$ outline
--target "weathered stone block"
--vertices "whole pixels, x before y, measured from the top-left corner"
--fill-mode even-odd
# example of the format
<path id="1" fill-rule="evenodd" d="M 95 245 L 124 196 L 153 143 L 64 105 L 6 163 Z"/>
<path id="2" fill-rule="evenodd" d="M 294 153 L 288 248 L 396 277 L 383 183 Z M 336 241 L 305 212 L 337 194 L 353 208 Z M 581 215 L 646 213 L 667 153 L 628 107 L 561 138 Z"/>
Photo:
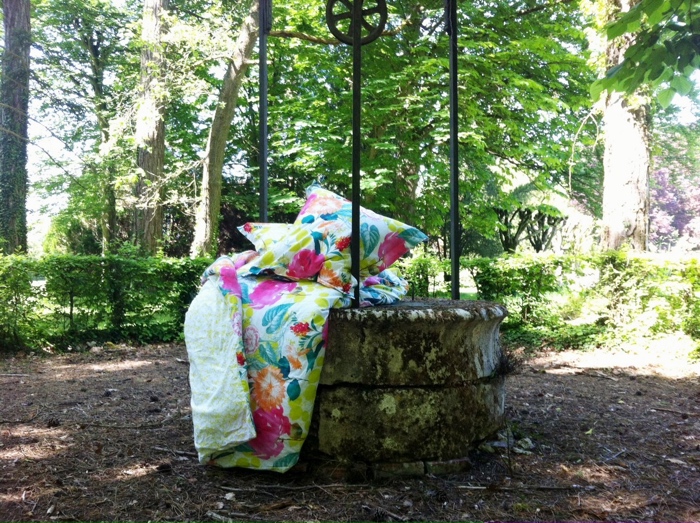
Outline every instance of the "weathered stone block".
<path id="1" fill-rule="evenodd" d="M 388 306 L 331 311 L 328 345 L 316 400 L 316 411 L 307 443 L 312 452 L 320 452 L 335 459 L 353 462 L 389 463 L 403 471 L 404 464 L 430 463 L 433 471 L 441 470 L 438 464 L 465 457 L 474 443 L 495 433 L 504 423 L 504 380 L 502 374 L 503 357 L 498 340 L 498 327 L 508 312 L 498 304 L 476 301 L 430 300 L 423 302 L 402 302 Z"/>
<path id="2" fill-rule="evenodd" d="M 331 385 L 340 383 L 370 384 L 374 386 L 393 385 L 437 385 L 446 386 L 469 383 L 492 375 L 497 368 L 501 355 L 498 343 L 498 327 L 507 314 L 505 308 L 494 303 L 475 301 L 434 300 L 423 302 L 400 302 L 386 306 L 357 309 L 339 309 L 331 311 L 329 335 L 321 385 Z"/>
<path id="3" fill-rule="evenodd" d="M 318 450 L 328 455 L 344 459 L 374 462 L 386 461 L 447 460 L 466 456 L 472 443 L 496 432 L 503 424 L 503 378 L 495 378 L 486 383 L 454 387 L 385 387 L 368 389 L 356 387 L 318 387 Z"/>

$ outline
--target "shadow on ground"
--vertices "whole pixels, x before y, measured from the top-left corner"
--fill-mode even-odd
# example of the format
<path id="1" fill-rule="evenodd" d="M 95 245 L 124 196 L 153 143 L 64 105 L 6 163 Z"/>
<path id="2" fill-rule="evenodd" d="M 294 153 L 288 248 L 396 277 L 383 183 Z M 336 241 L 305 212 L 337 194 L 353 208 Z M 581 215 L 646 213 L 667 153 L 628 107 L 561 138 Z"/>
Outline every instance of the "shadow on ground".
<path id="1" fill-rule="evenodd" d="M 17 356 L 0 361 L 0 517 L 3 521 L 96 520 L 123 521 L 456 521 L 460 520 L 579 521 L 699 521 L 700 515 L 700 382 L 696 370 L 688 366 L 669 372 L 629 355 L 607 362 L 598 355 L 538 354 L 507 379 L 507 429 L 499 438 L 469 452 L 473 469 L 458 475 L 373 481 L 360 473 L 350 474 L 344 464 L 309 459 L 286 474 L 212 469 L 198 465 L 192 445 L 186 354 L 182 345 L 157 346 L 96 348 L 90 353 L 45 357 Z"/>

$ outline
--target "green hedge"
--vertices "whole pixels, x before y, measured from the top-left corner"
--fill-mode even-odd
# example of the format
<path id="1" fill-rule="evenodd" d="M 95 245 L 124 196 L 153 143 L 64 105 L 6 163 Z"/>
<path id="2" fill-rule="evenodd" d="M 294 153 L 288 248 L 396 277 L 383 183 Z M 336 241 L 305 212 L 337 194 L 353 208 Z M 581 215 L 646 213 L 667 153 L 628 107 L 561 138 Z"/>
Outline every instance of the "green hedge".
<path id="1" fill-rule="evenodd" d="M 503 303 L 511 313 L 501 328 L 506 342 L 532 347 L 572 348 L 633 342 L 675 333 L 700 342 L 700 265 L 697 259 L 678 260 L 667 257 L 614 251 L 592 256 L 506 255 L 496 258 L 462 259 L 462 267 L 471 273 L 480 299 Z M 85 347 L 89 342 L 124 341 L 145 343 L 181 340 L 185 311 L 197 291 L 201 273 L 211 263 L 210 259 L 141 258 L 126 256 L 49 256 L 38 259 L 15 255 L 0 257 L 0 349 Z M 417 295 L 428 294 L 445 267 L 428 253 L 421 252 L 409 263 L 403 262 L 404 270 L 417 288 Z"/>
<path id="2" fill-rule="evenodd" d="M 696 342 L 700 341 L 700 267 L 696 258 L 680 259 L 662 255 L 643 254 L 620 251 L 612 251 L 590 256 L 509 255 L 488 259 L 462 259 L 462 265 L 473 277 L 480 298 L 504 303 L 511 313 L 503 328 L 504 335 L 527 346 L 548 345 L 556 348 L 583 347 L 593 345 L 612 345 L 649 339 L 672 333 L 683 334 Z"/>
<path id="3" fill-rule="evenodd" d="M 184 315 L 198 288 L 200 275 L 210 263 L 210 259 L 185 259 L 83 256 L 59 255 L 36 259 L 19 256 L 0 256 L 0 349 L 37 348 L 50 346 L 60 349 L 89 342 L 114 341 L 147 342 L 181 340 Z"/>

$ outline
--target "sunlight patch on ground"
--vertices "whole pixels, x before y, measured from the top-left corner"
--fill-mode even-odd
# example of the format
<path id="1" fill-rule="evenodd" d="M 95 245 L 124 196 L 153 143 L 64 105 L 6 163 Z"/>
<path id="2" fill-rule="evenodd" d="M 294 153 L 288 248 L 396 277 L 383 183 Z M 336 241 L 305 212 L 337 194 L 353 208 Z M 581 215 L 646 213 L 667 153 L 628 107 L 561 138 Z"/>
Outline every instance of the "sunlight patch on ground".
<path id="1" fill-rule="evenodd" d="M 137 466 L 128 468 L 121 470 L 120 474 L 131 478 L 142 477 L 156 472 L 156 465 L 148 466 L 139 465 Z"/>
<path id="2" fill-rule="evenodd" d="M 646 347 L 627 347 L 619 349 L 597 349 L 586 351 L 573 351 L 541 353 L 527 361 L 530 365 L 543 368 L 546 372 L 554 374 L 572 374 L 581 369 L 607 369 L 618 371 L 630 372 L 639 375 L 648 375 L 661 376 L 667 378 L 690 378 L 700 376 L 700 361 L 690 360 L 689 355 L 693 349 L 675 336 L 671 335 L 657 340 L 651 340 Z"/>
<path id="3" fill-rule="evenodd" d="M 56 371 L 55 375 L 58 379 L 65 377 L 65 374 L 69 374 L 74 379 L 77 373 L 85 376 L 97 373 L 112 372 L 119 372 L 132 370 L 152 366 L 156 363 L 148 360 L 132 360 L 130 361 L 104 362 L 96 363 L 88 363 L 80 365 L 61 365 L 55 367 Z"/>
<path id="4" fill-rule="evenodd" d="M 64 430 L 53 428 L 48 429 L 32 428 L 20 425 L 12 429 L 0 431 L 0 458 L 4 463 L 1 468 L 14 467 L 17 463 L 27 460 L 34 461 L 49 458 L 62 451 L 68 446 L 65 442 L 70 441 L 70 435 Z"/>

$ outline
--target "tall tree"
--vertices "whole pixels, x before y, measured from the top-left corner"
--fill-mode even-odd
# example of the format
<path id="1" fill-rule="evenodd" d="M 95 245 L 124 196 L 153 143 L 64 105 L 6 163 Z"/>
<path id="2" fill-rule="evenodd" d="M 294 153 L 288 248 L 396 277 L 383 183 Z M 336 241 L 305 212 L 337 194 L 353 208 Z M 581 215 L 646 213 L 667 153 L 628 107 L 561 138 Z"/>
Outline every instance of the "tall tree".
<path id="1" fill-rule="evenodd" d="M 0 252 L 10 253 L 27 250 L 26 204 L 28 179 L 27 172 L 28 111 L 29 91 L 31 30 L 30 23 L 30 0 L 4 0 L 3 5 L 4 27 L 4 51 L 2 57 L 2 74 L 0 86 Z"/>
<path id="2" fill-rule="evenodd" d="M 163 28 L 162 15 L 168 8 L 169 0 L 144 0 L 142 24 L 142 39 L 143 45 L 141 56 L 142 95 L 136 118 L 137 167 L 139 168 L 139 180 L 136 187 L 137 204 L 135 211 L 135 231 L 140 244 L 145 251 L 152 254 L 156 252 L 163 235 L 163 209 L 162 204 L 164 160 L 165 156 L 165 126 L 164 117 L 167 94 L 163 76 L 163 58 L 161 50 Z"/>
<path id="3" fill-rule="evenodd" d="M 608 249 L 617 249 L 626 243 L 638 250 L 647 250 L 648 235 L 650 155 L 650 111 L 647 96 L 641 92 L 631 95 L 615 92 L 607 93 L 604 109 L 604 129 L 605 149 L 604 158 L 603 221 L 602 246 Z M 609 70 L 622 64 L 627 50 L 633 42 L 633 35 L 626 35 L 608 42 L 606 50 L 606 65 Z M 607 11 L 614 15 L 620 12 L 628 12 L 636 0 L 607 0 L 608 6 Z"/>
<path id="4" fill-rule="evenodd" d="M 110 252 L 116 249 L 118 239 L 123 239 L 119 218 L 118 178 L 125 170 L 123 158 L 119 157 L 118 147 L 111 146 L 120 139 L 119 121 L 115 117 L 121 104 L 123 93 L 133 91 L 132 82 L 137 80 L 138 54 L 132 58 L 133 64 L 129 63 L 128 51 L 132 13 L 128 5 L 107 0 L 36 0 L 36 14 L 37 23 L 36 34 L 37 45 L 41 51 L 36 58 L 36 94 L 42 103 L 43 115 L 50 124 L 52 136 L 61 138 L 82 161 L 71 169 L 61 169 L 63 179 L 52 182 L 66 188 L 70 196 L 67 212 L 85 223 L 101 238 L 102 252 Z"/>
<path id="5" fill-rule="evenodd" d="M 248 15 L 241 26 L 234 53 L 230 58 L 211 125 L 203 160 L 203 175 L 196 213 L 195 234 L 191 249 L 191 256 L 210 254 L 218 237 L 218 225 L 221 201 L 222 174 L 229 132 L 234 115 L 241 84 L 245 76 L 258 33 L 258 0 L 253 0 Z"/>

